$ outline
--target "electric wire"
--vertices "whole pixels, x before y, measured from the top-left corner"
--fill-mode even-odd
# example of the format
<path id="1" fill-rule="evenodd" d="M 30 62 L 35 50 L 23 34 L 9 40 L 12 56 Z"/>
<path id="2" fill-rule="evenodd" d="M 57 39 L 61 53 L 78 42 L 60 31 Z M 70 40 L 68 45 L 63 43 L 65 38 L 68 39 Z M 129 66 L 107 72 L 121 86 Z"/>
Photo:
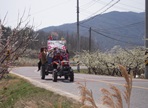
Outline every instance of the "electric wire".
<path id="1" fill-rule="evenodd" d="M 117 1 L 106 9 L 102 12 L 99 14 L 88 19 L 86 19 L 80 24 L 83 24 L 89 21 L 102 14 L 109 9 L 115 5 L 119 2 L 121 1 L 119 0 Z"/>
<path id="2" fill-rule="evenodd" d="M 97 31 L 93 29 L 91 29 L 92 31 L 100 35 L 113 40 L 124 43 L 131 45 L 137 45 L 137 43 L 129 42 L 121 40 L 114 38 L 102 33 Z M 79 25 L 82 27 L 84 27 L 84 28 L 88 29 L 90 28 L 83 25 Z"/>
<path id="3" fill-rule="evenodd" d="M 145 22 L 143 21 L 139 21 L 137 22 L 125 25 L 112 28 L 97 28 L 93 26 L 90 26 L 96 29 L 95 30 L 102 32 L 106 34 L 113 35 L 115 35 L 119 37 L 124 38 L 134 39 L 136 37 L 130 36 L 131 37 L 124 35 L 124 36 L 119 34 L 119 33 L 115 31 L 118 31 L 114 29 L 126 29 L 137 26 L 138 25 L 142 24 Z M 141 31 L 140 31 L 138 32 L 143 32 Z M 85 26 L 86 28 L 86 23 Z M 88 24 L 87 27 L 89 26 Z M 84 25 L 84 24 L 83 23 L 83 25 Z M 133 32 L 134 34 L 134 31 Z"/>
<path id="4" fill-rule="evenodd" d="M 114 31 L 115 27 L 114 29 L 113 27 L 113 31 L 110 27 L 110 29 L 106 28 L 107 29 L 103 28 L 97 28 L 93 26 L 90 26 L 96 29 L 95 30 L 105 33 L 111 35 L 115 35 L 119 37 L 124 38 L 134 39 L 136 37 L 131 36 L 133 37 L 131 37 L 124 35 L 124 36 L 117 33 L 115 29 Z M 120 25 L 119 29 L 124 28 L 124 29 L 128 29 L 128 28 L 136 26 L 137 24 L 140 25 L 138 24 L 143 24 L 144 21 L 139 21 L 141 22 L 137 22 L 126 25 L 125 25 L 121 27 Z M 116 27 L 117 30 L 119 28 L 117 27 Z M 89 26 L 88 24 L 87 27 Z M 125 26 L 130 26 L 128 27 Z M 141 32 L 143 31 L 138 31 Z M 86 27 L 86 26 L 85 25 L 85 27 Z M 133 32 L 134 32 L 134 31 L 133 30 Z"/>
<path id="5" fill-rule="evenodd" d="M 94 15 L 94 13 L 89 17 L 89 18 L 84 19 L 84 21 L 80 23 L 82 24 L 86 22 L 89 20 L 93 19 L 93 18 L 89 19 L 90 17 Z M 103 2 L 104 3 L 104 5 L 106 5 L 106 2 L 102 1 L 101 0 L 97 1 L 95 0 L 96 2 L 100 3 L 100 2 Z M 118 4 L 121 4 L 125 6 L 130 6 L 130 5 L 127 5 L 120 2 Z M 140 9 L 140 8 L 136 8 L 135 6 L 131 6 L 132 7 L 137 9 Z M 95 17 L 98 16 L 99 14 L 93 17 Z M 117 5 L 115 5 L 116 7 Z M 126 9 L 129 10 L 129 9 Z M 89 12 L 89 13 L 91 13 Z M 84 22 L 84 21 L 86 21 Z M 106 7 L 106 6 L 105 6 Z M 119 6 L 118 6 L 119 7 Z M 84 10 L 84 9 L 83 10 Z M 99 12 L 99 11 L 98 11 Z M 97 12 L 96 12 L 97 13 Z M 100 13 L 101 14 L 101 13 Z"/>
<path id="6" fill-rule="evenodd" d="M 129 7 L 133 9 L 137 9 L 137 10 L 140 10 L 143 11 L 144 9 L 135 6 L 135 5 L 133 5 L 134 2 L 132 2 L 132 5 L 126 4 L 125 3 L 119 2 L 118 5 L 115 5 L 115 7 L 118 7 L 118 8 L 124 8 L 124 9 L 129 10 L 129 9 L 125 8 L 125 5 L 126 7 Z M 105 5 L 107 2 L 100 0 L 100 2 L 101 4 Z M 120 4 L 121 6 L 119 6 Z M 123 7 L 122 7 L 123 6 Z"/>
<path id="7" fill-rule="evenodd" d="M 85 7 L 84 5 L 79 6 L 82 8 L 83 6 L 83 8 L 87 8 L 87 9 L 91 7 L 96 3 L 91 1 L 94 1 L 92 0 L 86 4 L 85 3 Z"/>
<path id="8" fill-rule="evenodd" d="M 113 0 L 112 0 L 104 6 L 103 7 L 92 14 L 87 18 L 85 19 L 88 19 L 95 15 L 99 12 L 101 11 L 113 2 Z"/>
<path id="9" fill-rule="evenodd" d="M 90 1 L 85 4 L 81 4 L 80 7 L 87 7 L 85 8 L 89 7 L 90 4 L 94 4 L 93 3 L 92 1 L 94 0 L 92 0 Z"/>
<path id="10" fill-rule="evenodd" d="M 120 2 L 119 4 L 121 4 L 121 5 L 129 7 L 135 9 L 140 10 L 144 10 L 142 8 L 136 7 L 136 6 L 132 4 L 133 5 L 125 4 Z M 134 3 L 134 2 L 133 1 L 133 3 Z"/>
<path id="11" fill-rule="evenodd" d="M 137 22 L 125 25 L 114 27 L 113 28 L 101 29 L 102 30 L 110 30 L 111 31 L 115 29 L 122 29 L 126 28 L 126 29 L 140 24 L 144 24 L 144 21 L 141 21 Z"/>

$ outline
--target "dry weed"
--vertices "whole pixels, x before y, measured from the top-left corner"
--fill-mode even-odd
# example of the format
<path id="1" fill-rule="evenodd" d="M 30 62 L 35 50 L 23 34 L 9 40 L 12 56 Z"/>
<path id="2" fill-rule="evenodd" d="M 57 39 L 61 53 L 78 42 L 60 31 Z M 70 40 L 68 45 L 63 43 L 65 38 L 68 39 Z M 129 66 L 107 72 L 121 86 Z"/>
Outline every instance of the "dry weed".
<path id="1" fill-rule="evenodd" d="M 119 66 L 119 67 L 121 70 L 122 75 L 124 78 L 126 82 L 124 86 L 125 88 L 124 95 L 123 93 L 124 99 L 125 99 L 128 106 L 128 108 L 130 108 L 130 100 L 132 88 L 132 79 L 133 75 L 131 74 L 130 76 L 126 70 L 126 68 L 120 65 Z"/>
<path id="2" fill-rule="evenodd" d="M 79 87 L 81 95 L 81 101 L 83 105 L 81 108 L 98 108 L 93 97 L 92 91 L 91 91 L 86 88 L 86 82 L 85 84 L 85 85 L 84 85 L 80 83 L 78 83 L 79 85 Z M 89 104 L 91 105 L 86 105 L 87 102 L 91 103 Z"/>
<path id="3" fill-rule="evenodd" d="M 58 108 L 62 108 L 62 98 L 59 98 L 58 103 Z"/>
<path id="4" fill-rule="evenodd" d="M 120 90 L 116 87 L 112 85 L 110 85 L 110 90 L 104 89 L 106 88 L 101 89 L 101 93 L 102 92 L 104 96 L 102 98 L 103 105 L 105 105 L 109 107 L 110 108 L 123 108 L 122 96 Z"/>
<path id="5" fill-rule="evenodd" d="M 125 82 L 125 83 L 123 87 L 126 89 L 123 92 L 123 94 L 120 90 L 120 89 L 115 86 L 110 84 L 110 88 L 108 89 L 102 88 L 101 91 L 103 93 L 102 102 L 103 105 L 108 107 L 111 108 L 123 108 L 123 100 L 124 98 L 127 104 L 128 108 L 130 108 L 130 100 L 132 88 L 132 75 L 129 75 L 127 71 L 126 72 L 126 68 L 120 65 L 119 66 L 119 67 L 121 71 L 123 78 L 124 76 Z M 81 95 L 81 101 L 83 105 L 81 108 L 99 108 L 96 104 L 93 97 L 92 92 L 92 91 L 87 89 L 86 84 L 85 82 L 85 85 L 84 85 L 80 83 L 78 83 L 79 85 L 79 87 Z M 90 103 L 90 105 L 86 105 L 86 103 Z M 122 100 L 122 96 L 124 97 Z"/>
<path id="6" fill-rule="evenodd" d="M 80 89 L 81 99 L 80 98 L 82 105 L 80 108 L 98 108 L 98 107 L 95 102 L 92 94 L 92 91 L 87 89 L 86 84 L 85 82 L 85 85 L 84 85 L 80 83 L 78 83 L 79 85 L 78 89 L 79 88 Z"/>

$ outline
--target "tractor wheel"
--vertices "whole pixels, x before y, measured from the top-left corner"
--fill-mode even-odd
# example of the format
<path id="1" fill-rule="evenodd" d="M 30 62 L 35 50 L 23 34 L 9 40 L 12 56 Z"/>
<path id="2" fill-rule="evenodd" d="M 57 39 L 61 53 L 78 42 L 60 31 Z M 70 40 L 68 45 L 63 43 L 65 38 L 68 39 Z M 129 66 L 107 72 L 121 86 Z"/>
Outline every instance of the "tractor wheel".
<path id="1" fill-rule="evenodd" d="M 73 82 L 74 80 L 74 72 L 72 71 L 71 70 L 70 74 L 69 78 L 70 76 L 70 82 Z"/>
<path id="2" fill-rule="evenodd" d="M 53 82 L 57 82 L 57 70 L 55 70 L 57 69 L 53 70 L 53 75 L 52 73 L 53 81 Z"/>
<path id="3" fill-rule="evenodd" d="M 42 66 L 41 69 L 41 79 L 45 79 L 45 66 Z"/>
<path id="4" fill-rule="evenodd" d="M 66 75 L 64 77 L 66 81 L 68 79 L 68 75 Z"/>

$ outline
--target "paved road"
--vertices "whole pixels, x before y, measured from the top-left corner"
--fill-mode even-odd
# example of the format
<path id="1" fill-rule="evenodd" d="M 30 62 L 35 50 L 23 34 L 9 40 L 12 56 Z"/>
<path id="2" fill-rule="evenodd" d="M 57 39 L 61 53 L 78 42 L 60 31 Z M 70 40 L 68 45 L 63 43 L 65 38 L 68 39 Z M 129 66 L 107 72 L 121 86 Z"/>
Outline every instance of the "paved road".
<path id="1" fill-rule="evenodd" d="M 37 86 L 39 86 L 50 90 L 65 96 L 70 97 L 77 100 L 80 100 L 80 93 L 78 87 L 79 85 L 77 84 L 78 82 L 84 84 L 86 81 L 87 88 L 91 90 L 92 90 L 94 98 L 97 104 L 98 102 L 99 104 L 99 99 L 101 98 L 101 94 L 100 89 L 103 88 L 108 88 L 108 84 L 113 84 L 119 88 L 123 90 L 124 90 L 122 86 L 125 82 L 123 78 L 119 77 L 103 76 L 90 75 L 82 74 L 75 74 L 75 81 L 73 82 L 72 83 L 67 80 L 62 79 L 64 78 L 59 78 L 58 82 L 53 82 L 52 80 L 52 76 L 50 75 L 46 76 L 46 78 L 45 80 L 41 80 L 40 77 L 40 72 L 37 71 L 37 67 L 21 67 L 17 68 L 14 68 L 11 72 L 21 76 L 22 76 L 30 81 Z M 148 80 L 133 79 L 133 86 L 131 98 L 131 108 L 148 108 Z M 127 108 L 127 106 L 124 106 L 124 108 Z"/>

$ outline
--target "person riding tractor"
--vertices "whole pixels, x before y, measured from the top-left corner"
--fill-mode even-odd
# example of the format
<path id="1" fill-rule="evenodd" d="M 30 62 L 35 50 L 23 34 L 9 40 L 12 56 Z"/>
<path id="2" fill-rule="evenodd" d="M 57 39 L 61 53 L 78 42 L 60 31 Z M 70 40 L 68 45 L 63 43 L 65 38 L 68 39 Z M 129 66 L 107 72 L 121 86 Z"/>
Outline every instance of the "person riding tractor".
<path id="1" fill-rule="evenodd" d="M 56 67 L 60 65 L 62 60 L 63 60 L 63 58 L 60 53 L 61 52 L 57 52 L 57 55 L 56 53 L 52 60 L 54 70 L 55 69 L 56 69 L 58 68 Z"/>

